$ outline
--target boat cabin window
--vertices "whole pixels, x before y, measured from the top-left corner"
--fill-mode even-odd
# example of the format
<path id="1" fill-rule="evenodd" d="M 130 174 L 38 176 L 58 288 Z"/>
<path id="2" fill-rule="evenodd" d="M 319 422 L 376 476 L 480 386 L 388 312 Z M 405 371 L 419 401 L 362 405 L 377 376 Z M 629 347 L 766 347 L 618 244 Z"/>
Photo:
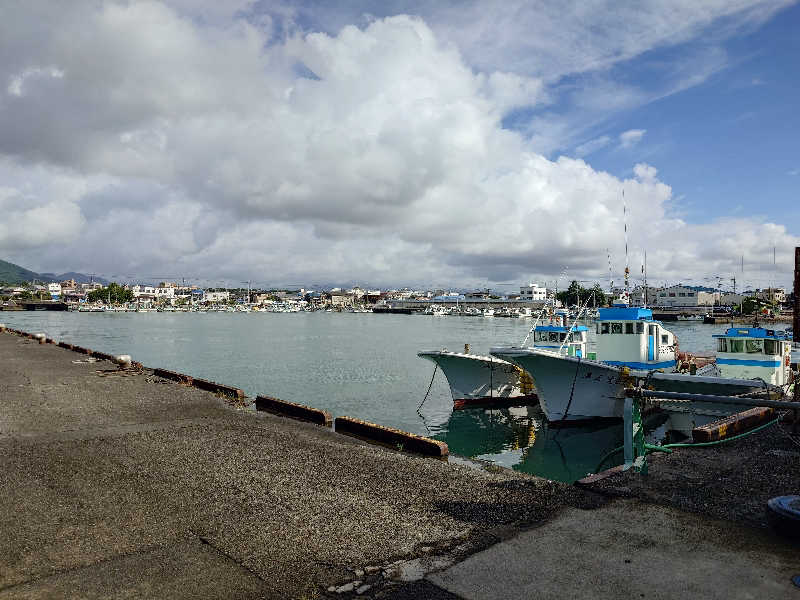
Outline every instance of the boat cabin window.
<path id="1" fill-rule="evenodd" d="M 559 334 L 559 341 L 562 342 L 566 341 L 567 335 L 567 334 L 563 332 Z"/>
<path id="2" fill-rule="evenodd" d="M 641 334 L 644 333 L 644 323 L 638 322 L 636 324 L 636 332 L 637 334 Z"/>
<path id="3" fill-rule="evenodd" d="M 652 336 L 656 336 L 657 332 L 657 326 L 655 325 L 649 325 L 649 335 Z"/>
<path id="4" fill-rule="evenodd" d="M 622 332 L 622 323 L 611 323 L 611 333 L 614 334 L 621 334 Z"/>
<path id="5" fill-rule="evenodd" d="M 725 338 L 719 338 L 717 341 L 717 351 L 720 352 L 727 352 L 727 339 Z"/>
<path id="6" fill-rule="evenodd" d="M 553 342 L 557 342 L 559 341 L 559 337 L 558 332 L 549 332 L 548 341 Z"/>
<path id="7" fill-rule="evenodd" d="M 780 355 L 780 343 L 775 340 L 765 339 L 764 342 L 764 353 L 768 355 Z"/>
<path id="8" fill-rule="evenodd" d="M 729 346 L 728 352 L 733 353 L 740 353 L 744 352 L 744 340 L 740 339 L 728 339 L 728 348 Z"/>
<path id="9" fill-rule="evenodd" d="M 747 353 L 761 354 L 763 351 L 763 341 L 759 339 L 747 339 L 745 345 Z"/>
<path id="10" fill-rule="evenodd" d="M 667 345 L 669 342 L 669 338 L 668 334 L 662 334 L 661 337 L 661 344 L 663 345 Z"/>
<path id="11" fill-rule="evenodd" d="M 609 332 L 609 323 L 605 322 L 604 322 L 600 324 L 600 333 L 603 334 L 608 334 Z"/>
<path id="12" fill-rule="evenodd" d="M 625 333 L 628 334 L 633 334 L 634 332 L 634 323 L 625 323 Z"/>

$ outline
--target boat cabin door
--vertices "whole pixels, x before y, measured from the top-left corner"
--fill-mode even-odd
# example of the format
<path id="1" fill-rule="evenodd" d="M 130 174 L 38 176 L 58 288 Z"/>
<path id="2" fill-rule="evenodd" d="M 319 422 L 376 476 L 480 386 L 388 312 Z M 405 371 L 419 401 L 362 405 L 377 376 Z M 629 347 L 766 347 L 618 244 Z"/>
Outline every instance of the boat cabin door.
<path id="1" fill-rule="evenodd" d="M 648 361 L 654 361 L 656 354 L 656 344 L 658 339 L 657 332 L 658 326 L 651 323 L 648 327 L 648 340 L 647 344 L 648 348 Z"/>

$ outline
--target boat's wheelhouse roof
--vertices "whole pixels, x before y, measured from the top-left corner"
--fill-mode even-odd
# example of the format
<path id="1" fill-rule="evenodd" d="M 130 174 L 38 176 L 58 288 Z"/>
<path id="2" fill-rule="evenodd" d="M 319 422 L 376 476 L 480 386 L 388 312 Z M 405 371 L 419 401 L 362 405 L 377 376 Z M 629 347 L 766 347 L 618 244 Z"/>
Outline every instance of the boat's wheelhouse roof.
<path id="1" fill-rule="evenodd" d="M 637 321 L 641 320 L 652 321 L 652 310 L 643 308 L 619 307 L 615 307 L 609 308 L 602 308 L 598 309 L 598 321 Z"/>
<path id="2" fill-rule="evenodd" d="M 791 336 L 784 331 L 755 327 L 749 328 L 728 328 L 724 334 L 714 334 L 713 338 L 753 338 L 762 339 L 785 340 L 792 340 Z"/>
<path id="3" fill-rule="evenodd" d="M 576 326 L 572 328 L 567 327 L 563 326 L 547 325 L 537 325 L 534 331 L 549 331 L 566 333 L 570 331 L 570 329 L 573 331 L 588 331 L 588 327 L 584 326 Z"/>

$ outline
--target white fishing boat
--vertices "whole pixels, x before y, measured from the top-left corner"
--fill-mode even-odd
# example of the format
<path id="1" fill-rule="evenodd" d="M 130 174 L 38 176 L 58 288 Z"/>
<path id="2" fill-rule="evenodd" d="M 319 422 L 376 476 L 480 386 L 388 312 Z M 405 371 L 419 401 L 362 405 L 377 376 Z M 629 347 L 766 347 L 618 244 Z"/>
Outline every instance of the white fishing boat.
<path id="1" fill-rule="evenodd" d="M 459 353 L 442 350 L 419 352 L 418 356 L 432 361 L 441 369 L 448 381 L 455 409 L 474 404 L 494 403 L 500 400 L 513 400 L 522 404 L 536 403 L 538 399 L 536 393 L 533 379 L 523 368 L 496 357 L 470 354 L 467 346 L 464 353 Z M 570 356 L 584 356 L 586 352 L 588 329 L 584 326 L 565 327 L 562 321 L 558 320 L 548 324 L 535 324 L 529 333 L 536 347 L 541 347 Z"/>
<path id="2" fill-rule="evenodd" d="M 738 342 L 733 346 L 738 356 L 731 358 L 722 353 L 718 359 L 719 374 L 713 375 L 690 375 L 673 372 L 675 365 L 675 337 L 659 322 L 653 320 L 649 309 L 618 306 L 608 309 L 600 309 L 597 324 L 597 351 L 595 359 L 568 356 L 540 348 L 492 348 L 491 355 L 513 363 L 528 371 L 535 378 L 540 404 L 548 420 L 555 421 L 600 418 L 622 418 L 626 387 L 640 385 L 656 390 L 718 395 L 735 395 L 763 390 L 769 381 L 778 386 L 785 376 L 767 372 L 778 367 L 774 359 L 757 359 L 765 369 L 756 374 L 752 364 L 756 359 L 743 358 L 738 352 Z M 763 344 L 765 329 L 748 334 L 754 339 L 763 340 L 760 347 L 778 351 L 775 344 Z M 736 412 L 736 408 L 716 406 L 715 411 Z"/>

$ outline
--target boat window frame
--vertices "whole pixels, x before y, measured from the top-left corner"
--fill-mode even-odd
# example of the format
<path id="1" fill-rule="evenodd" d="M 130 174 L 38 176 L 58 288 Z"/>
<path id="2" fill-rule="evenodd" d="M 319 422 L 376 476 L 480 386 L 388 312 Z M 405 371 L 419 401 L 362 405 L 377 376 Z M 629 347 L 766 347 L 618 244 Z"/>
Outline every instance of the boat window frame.
<path id="1" fill-rule="evenodd" d="M 728 352 L 727 347 L 728 347 L 727 342 L 727 338 L 718 338 L 717 343 L 717 352 L 721 352 L 726 353 Z"/>
<path id="2" fill-rule="evenodd" d="M 546 341 L 551 342 L 558 343 L 558 332 L 554 331 L 549 331 L 548 334 L 548 340 Z"/>
<path id="3" fill-rule="evenodd" d="M 623 330 L 623 324 L 620 322 L 612 322 L 610 330 L 611 330 L 611 334 L 622 334 Z"/>
<path id="4" fill-rule="evenodd" d="M 606 322 L 602 322 L 601 324 L 600 322 L 601 330 L 601 334 L 609 334 L 610 332 L 610 323 Z"/>
<path id="5" fill-rule="evenodd" d="M 772 356 L 781 356 L 781 347 L 782 345 L 780 341 L 771 339 L 764 339 L 764 354 Z M 772 350 L 768 350 L 768 346 L 772 346 Z"/>
<path id="6" fill-rule="evenodd" d="M 629 334 L 630 335 L 634 334 L 634 323 L 630 322 L 624 323 L 625 327 L 625 334 Z"/>
<path id="7" fill-rule="evenodd" d="M 668 345 L 669 343 L 669 335 L 665 333 L 661 333 L 661 339 L 660 344 L 663 345 Z"/>
<path id="8" fill-rule="evenodd" d="M 728 353 L 744 353 L 744 341 L 742 338 L 738 338 L 734 339 L 732 337 L 729 341 L 729 348 Z"/>
<path id="9" fill-rule="evenodd" d="M 636 322 L 636 334 L 643 334 L 645 328 L 644 323 L 640 322 Z"/>

